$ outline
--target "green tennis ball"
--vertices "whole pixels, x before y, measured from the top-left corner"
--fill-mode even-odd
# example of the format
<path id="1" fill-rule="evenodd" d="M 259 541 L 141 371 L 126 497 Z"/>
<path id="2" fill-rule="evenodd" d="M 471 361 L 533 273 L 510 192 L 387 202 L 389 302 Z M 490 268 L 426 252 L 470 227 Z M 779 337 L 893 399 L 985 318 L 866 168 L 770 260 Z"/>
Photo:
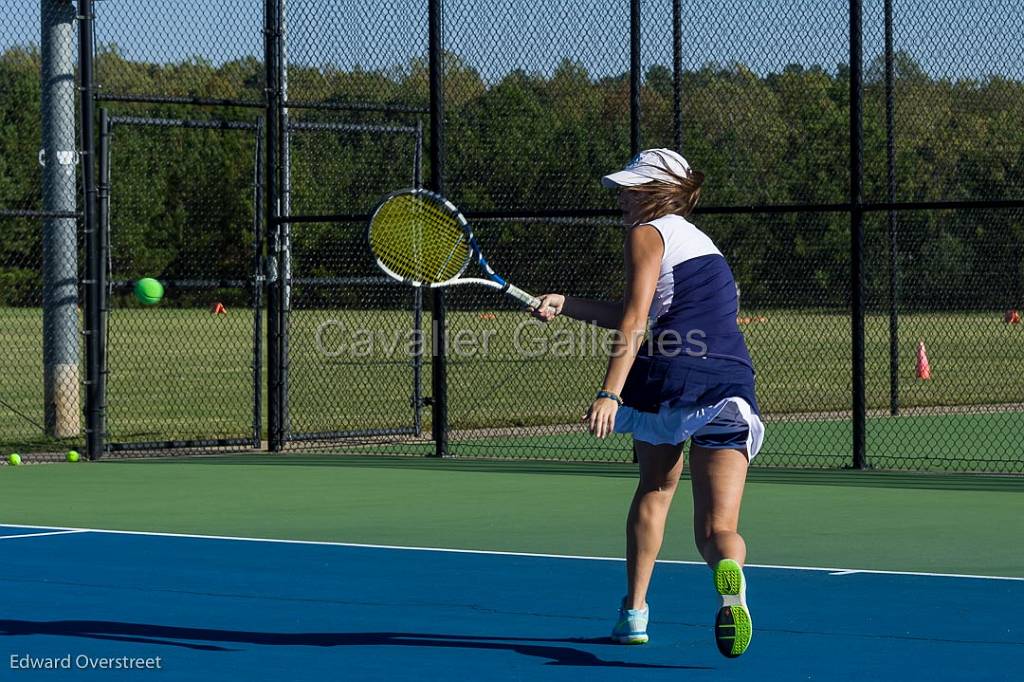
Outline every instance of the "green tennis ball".
<path id="1" fill-rule="evenodd" d="M 154 305 L 160 301 L 164 294 L 164 289 L 162 284 L 157 280 L 153 278 L 142 278 L 136 282 L 134 290 L 135 295 L 138 301 L 145 305 Z"/>
<path id="2" fill-rule="evenodd" d="M 72 450 L 67 453 L 67 461 L 72 462 L 78 462 L 80 459 L 80 455 L 76 450 Z"/>
<path id="3" fill-rule="evenodd" d="M 16 453 L 11 453 L 8 458 L 9 465 L 16 466 L 22 464 L 20 455 Z"/>

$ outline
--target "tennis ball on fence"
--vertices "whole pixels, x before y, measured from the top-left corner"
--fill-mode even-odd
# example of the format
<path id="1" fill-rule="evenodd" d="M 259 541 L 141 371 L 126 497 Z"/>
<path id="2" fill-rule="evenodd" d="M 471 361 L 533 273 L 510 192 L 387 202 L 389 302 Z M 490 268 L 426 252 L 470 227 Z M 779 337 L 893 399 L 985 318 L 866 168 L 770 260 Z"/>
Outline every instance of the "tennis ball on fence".
<path id="1" fill-rule="evenodd" d="M 10 465 L 15 466 L 22 464 L 20 455 L 17 453 L 13 453 L 8 456 L 8 461 Z"/>
<path id="2" fill-rule="evenodd" d="M 162 284 L 157 280 L 153 278 L 142 278 L 136 282 L 134 290 L 135 295 L 138 301 L 145 305 L 153 305 L 159 302 L 162 298 L 164 294 L 164 289 Z"/>
<path id="3" fill-rule="evenodd" d="M 72 462 L 78 462 L 80 459 L 80 455 L 76 450 L 72 450 L 67 453 L 67 461 Z"/>

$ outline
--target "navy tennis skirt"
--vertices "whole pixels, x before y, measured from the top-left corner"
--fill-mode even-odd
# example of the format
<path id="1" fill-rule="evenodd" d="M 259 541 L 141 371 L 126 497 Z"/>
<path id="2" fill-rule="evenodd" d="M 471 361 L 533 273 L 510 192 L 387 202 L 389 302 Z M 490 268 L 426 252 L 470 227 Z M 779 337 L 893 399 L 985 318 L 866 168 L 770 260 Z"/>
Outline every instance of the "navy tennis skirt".
<path id="1" fill-rule="evenodd" d="M 664 407 L 702 406 L 713 405 L 726 398 L 739 397 L 748 403 L 755 414 L 761 414 L 755 396 L 755 375 L 753 369 L 744 363 L 732 359 L 703 356 L 697 357 L 685 354 L 671 356 L 641 355 L 637 356 L 623 388 L 621 396 L 624 404 L 638 411 L 657 413 Z"/>

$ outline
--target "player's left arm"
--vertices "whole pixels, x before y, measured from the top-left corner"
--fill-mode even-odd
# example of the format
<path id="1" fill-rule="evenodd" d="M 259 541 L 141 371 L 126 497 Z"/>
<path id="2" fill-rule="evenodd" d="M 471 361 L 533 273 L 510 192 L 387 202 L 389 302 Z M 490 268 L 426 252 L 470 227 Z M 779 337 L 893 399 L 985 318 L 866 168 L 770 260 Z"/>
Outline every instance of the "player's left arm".
<path id="1" fill-rule="evenodd" d="M 658 281 L 664 249 L 662 238 L 657 229 L 649 225 L 641 225 L 630 230 L 625 247 L 626 287 L 622 310 L 622 315 L 613 340 L 613 348 L 602 387 L 606 391 L 619 396 L 644 337 L 649 313 Z M 603 438 L 612 432 L 618 405 L 613 399 L 599 398 L 594 401 L 588 414 L 590 430 L 595 435 Z"/>

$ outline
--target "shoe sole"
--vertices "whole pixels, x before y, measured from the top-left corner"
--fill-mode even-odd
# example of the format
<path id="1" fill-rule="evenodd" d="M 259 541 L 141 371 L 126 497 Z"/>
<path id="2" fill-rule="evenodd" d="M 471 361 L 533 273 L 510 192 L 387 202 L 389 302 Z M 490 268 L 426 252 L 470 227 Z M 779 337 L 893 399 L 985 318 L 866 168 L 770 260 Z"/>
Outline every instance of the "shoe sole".
<path id="1" fill-rule="evenodd" d="M 638 645 L 647 643 L 649 639 L 648 635 L 644 634 L 641 635 L 613 636 L 613 640 L 618 644 L 631 645 Z"/>
<path id="2" fill-rule="evenodd" d="M 715 624 L 715 638 L 719 651 L 725 656 L 731 658 L 738 657 L 746 651 L 752 638 L 752 623 L 749 611 L 740 601 L 743 579 L 741 568 L 738 563 L 732 560 L 721 560 L 714 570 L 714 580 L 717 591 L 723 598 L 725 605 L 718 611 Z"/>

